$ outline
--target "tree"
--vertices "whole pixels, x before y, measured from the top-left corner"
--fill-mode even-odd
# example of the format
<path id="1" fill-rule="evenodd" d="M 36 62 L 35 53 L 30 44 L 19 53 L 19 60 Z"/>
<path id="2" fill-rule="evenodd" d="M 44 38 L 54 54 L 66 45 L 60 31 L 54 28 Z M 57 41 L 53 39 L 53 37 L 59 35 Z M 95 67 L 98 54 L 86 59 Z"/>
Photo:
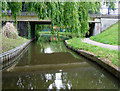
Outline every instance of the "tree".
<path id="1" fill-rule="evenodd" d="M 45 19 L 47 18 L 51 19 L 52 23 L 50 24 L 52 25 L 51 29 L 53 32 L 53 26 L 56 25 L 60 27 L 65 27 L 66 29 L 69 25 L 70 31 L 70 32 L 76 36 L 84 37 L 88 32 L 89 28 L 89 24 L 88 21 L 90 17 L 89 16 L 88 12 L 91 10 L 93 12 L 97 11 L 98 7 L 100 6 L 100 2 L 25 2 L 25 4 L 26 4 L 28 8 L 25 9 L 29 12 L 35 12 L 37 16 L 41 19 Z M 8 9 L 10 9 L 13 17 L 15 18 L 13 19 L 16 19 L 16 15 L 21 11 L 22 11 L 22 2 L 3 2 L 2 4 L 4 8 L 1 8 L 6 11 Z"/>

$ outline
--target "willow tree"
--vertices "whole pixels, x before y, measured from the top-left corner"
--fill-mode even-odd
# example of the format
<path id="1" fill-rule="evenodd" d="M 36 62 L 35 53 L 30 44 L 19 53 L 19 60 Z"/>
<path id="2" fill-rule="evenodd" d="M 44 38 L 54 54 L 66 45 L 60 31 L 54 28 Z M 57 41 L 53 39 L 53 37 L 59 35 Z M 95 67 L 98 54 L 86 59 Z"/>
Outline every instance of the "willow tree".
<path id="1" fill-rule="evenodd" d="M 98 7 L 100 7 L 100 2 L 25 2 L 25 3 L 27 6 L 26 11 L 29 12 L 35 12 L 38 17 L 43 20 L 44 19 L 50 19 L 51 21 L 51 30 L 53 33 L 53 26 L 56 25 L 59 27 L 64 28 L 70 27 L 68 28 L 70 28 L 70 32 L 71 34 L 75 34 L 75 36 L 85 37 L 83 36 L 87 35 L 85 34 L 90 32 L 88 32 L 89 28 L 89 25 L 88 20 L 90 19 L 89 14 L 88 12 L 90 11 L 94 12 L 98 10 Z M 3 10 L 5 10 L 10 9 L 13 17 L 16 19 L 16 15 L 22 11 L 22 2 L 3 2 Z M 112 4 L 114 3 L 109 3 Z M 58 29 L 57 31 L 59 31 Z"/>

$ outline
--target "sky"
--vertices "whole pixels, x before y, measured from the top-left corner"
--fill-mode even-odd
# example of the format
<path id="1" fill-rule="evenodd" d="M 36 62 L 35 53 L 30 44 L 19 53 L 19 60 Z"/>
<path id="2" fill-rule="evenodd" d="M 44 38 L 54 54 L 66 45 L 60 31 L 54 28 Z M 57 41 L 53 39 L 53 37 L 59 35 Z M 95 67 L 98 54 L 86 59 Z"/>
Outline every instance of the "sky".
<path id="1" fill-rule="evenodd" d="M 100 10 L 101 14 L 108 14 L 108 5 L 107 7 L 105 3 L 104 5 L 102 1 L 102 6 Z M 118 2 L 116 2 L 115 5 L 116 10 L 115 11 L 111 10 L 110 9 L 110 14 L 118 14 Z"/>

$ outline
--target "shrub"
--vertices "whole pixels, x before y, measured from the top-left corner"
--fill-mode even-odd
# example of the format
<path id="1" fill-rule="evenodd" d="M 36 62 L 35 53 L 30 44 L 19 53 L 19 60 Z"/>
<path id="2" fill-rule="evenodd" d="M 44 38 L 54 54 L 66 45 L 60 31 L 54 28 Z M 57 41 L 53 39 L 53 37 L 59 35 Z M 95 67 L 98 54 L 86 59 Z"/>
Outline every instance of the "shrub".
<path id="1" fill-rule="evenodd" d="M 13 24 L 14 23 L 7 22 L 6 25 L 3 26 L 2 31 L 2 35 L 8 38 L 17 39 L 18 38 L 18 34 L 17 30 Z"/>

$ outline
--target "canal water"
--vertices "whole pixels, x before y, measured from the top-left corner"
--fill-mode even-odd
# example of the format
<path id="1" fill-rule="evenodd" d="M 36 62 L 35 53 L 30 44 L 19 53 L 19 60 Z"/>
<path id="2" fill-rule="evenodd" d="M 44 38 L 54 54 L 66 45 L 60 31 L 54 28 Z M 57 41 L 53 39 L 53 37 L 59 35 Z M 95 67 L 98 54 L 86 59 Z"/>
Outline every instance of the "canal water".
<path id="1" fill-rule="evenodd" d="M 61 41 L 56 41 L 58 40 L 54 37 L 56 36 L 42 36 L 44 37 L 40 37 L 37 41 L 35 41 L 29 45 L 27 49 L 23 55 L 19 60 L 15 60 L 18 62 L 17 64 L 4 71 L 3 72 L 2 78 L 3 82 L 2 88 L 5 89 L 118 89 L 118 80 L 113 76 L 102 68 L 95 64 L 90 61 L 92 60 L 89 60 L 83 57 L 78 55 L 65 47 L 64 43 L 61 38 Z"/>

